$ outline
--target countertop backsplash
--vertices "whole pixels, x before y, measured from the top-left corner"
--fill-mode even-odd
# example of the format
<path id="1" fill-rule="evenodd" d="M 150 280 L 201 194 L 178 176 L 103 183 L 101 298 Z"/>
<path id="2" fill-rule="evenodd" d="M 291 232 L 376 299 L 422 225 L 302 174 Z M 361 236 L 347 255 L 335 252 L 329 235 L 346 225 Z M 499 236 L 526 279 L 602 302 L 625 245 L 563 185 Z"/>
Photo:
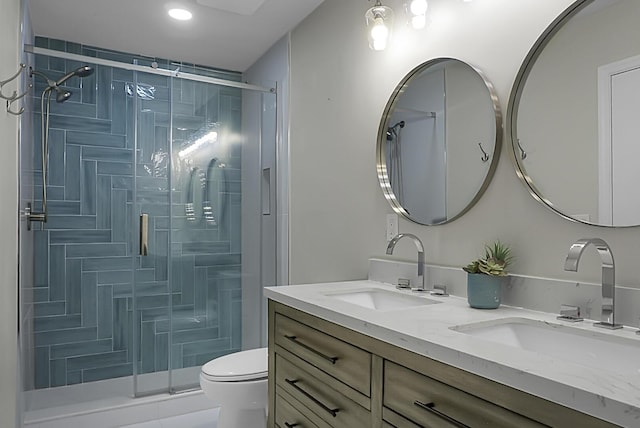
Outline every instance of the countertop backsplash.
<path id="1" fill-rule="evenodd" d="M 503 289 L 502 304 L 522 308 L 550 313 L 559 313 L 561 304 L 579 306 L 584 319 L 600 320 L 601 296 L 601 284 L 579 282 L 510 274 L 508 285 Z M 396 285 L 399 277 L 409 279 L 413 285 L 418 283 L 416 263 L 377 258 L 369 258 L 369 270 L 368 279 L 375 281 Z M 466 274 L 461 267 L 442 266 L 425 264 L 425 286 L 430 289 L 435 285 L 445 285 L 449 294 L 463 297 L 467 296 L 466 287 Z M 640 289 L 616 286 L 615 314 L 617 322 L 630 327 L 640 327 Z"/>

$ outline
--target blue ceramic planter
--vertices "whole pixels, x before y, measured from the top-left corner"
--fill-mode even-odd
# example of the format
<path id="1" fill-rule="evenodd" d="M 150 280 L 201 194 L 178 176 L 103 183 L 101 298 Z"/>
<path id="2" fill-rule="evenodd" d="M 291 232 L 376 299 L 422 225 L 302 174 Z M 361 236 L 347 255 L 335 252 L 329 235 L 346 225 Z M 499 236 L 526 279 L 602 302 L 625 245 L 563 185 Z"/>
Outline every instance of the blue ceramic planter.
<path id="1" fill-rule="evenodd" d="M 494 309 L 499 307 L 501 302 L 502 286 L 507 277 L 495 276 L 480 274 L 475 274 L 467 273 L 467 289 L 468 303 L 472 308 L 485 309 Z"/>

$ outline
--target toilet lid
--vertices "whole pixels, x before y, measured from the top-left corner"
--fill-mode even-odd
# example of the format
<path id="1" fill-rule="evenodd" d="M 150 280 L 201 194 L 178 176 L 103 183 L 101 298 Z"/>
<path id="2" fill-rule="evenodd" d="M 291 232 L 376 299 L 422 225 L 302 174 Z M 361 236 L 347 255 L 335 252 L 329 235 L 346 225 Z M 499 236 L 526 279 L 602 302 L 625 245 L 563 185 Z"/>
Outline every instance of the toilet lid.
<path id="1" fill-rule="evenodd" d="M 268 367 L 268 352 L 267 348 L 260 348 L 230 354 L 217 358 L 205 364 L 202 368 L 202 373 L 213 381 L 237 381 L 258 379 L 267 377 Z"/>

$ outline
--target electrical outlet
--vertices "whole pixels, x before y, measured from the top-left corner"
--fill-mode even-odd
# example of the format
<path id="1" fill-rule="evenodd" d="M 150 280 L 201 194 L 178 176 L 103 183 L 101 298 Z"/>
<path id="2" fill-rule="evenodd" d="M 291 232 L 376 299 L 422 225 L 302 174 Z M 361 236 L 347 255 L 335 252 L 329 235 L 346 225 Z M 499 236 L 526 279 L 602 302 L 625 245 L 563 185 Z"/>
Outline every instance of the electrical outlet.
<path id="1" fill-rule="evenodd" d="M 394 213 L 395 214 L 387 214 L 386 220 L 386 238 L 387 242 L 391 241 L 399 232 L 398 223 L 398 215 Z"/>

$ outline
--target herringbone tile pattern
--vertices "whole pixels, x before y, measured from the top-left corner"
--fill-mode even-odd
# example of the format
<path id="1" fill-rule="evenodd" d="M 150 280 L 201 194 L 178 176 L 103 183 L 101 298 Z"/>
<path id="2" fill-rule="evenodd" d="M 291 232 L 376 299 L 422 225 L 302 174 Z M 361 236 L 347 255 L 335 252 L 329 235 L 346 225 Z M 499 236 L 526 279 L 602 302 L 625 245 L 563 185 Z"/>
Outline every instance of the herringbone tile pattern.
<path id="1" fill-rule="evenodd" d="M 49 216 L 45 229 L 35 233 L 35 382 L 38 389 L 131 375 L 136 363 L 141 374 L 202 364 L 211 358 L 240 348 L 241 313 L 240 276 L 240 155 L 233 152 L 217 178 L 226 180 L 215 187 L 220 208 L 218 225 L 214 226 L 201 219 L 187 222 L 184 212 L 184 192 L 189 172 L 175 169 L 173 177 L 169 171 L 169 141 L 172 112 L 175 143 L 176 134 L 192 135 L 206 124 L 225 120 L 231 128 L 239 126 L 241 91 L 173 79 L 173 89 L 169 78 L 99 66 L 91 77 L 69 80 L 68 87 L 75 95 L 64 104 L 51 103 L 50 141 L 48 183 Z M 38 46 L 131 62 L 131 55 L 102 51 L 60 41 L 38 38 Z M 55 79 L 80 65 L 72 61 L 38 55 L 35 67 Z M 149 257 L 138 257 L 136 212 L 149 213 Z M 36 81 L 34 125 L 40 128 L 39 97 L 45 86 Z M 153 98 L 134 101 L 136 88 L 154 88 Z M 36 131 L 35 165 L 40 165 L 40 130 Z M 41 169 L 34 171 L 36 184 L 41 178 Z M 36 196 L 42 192 L 36 185 Z"/>

